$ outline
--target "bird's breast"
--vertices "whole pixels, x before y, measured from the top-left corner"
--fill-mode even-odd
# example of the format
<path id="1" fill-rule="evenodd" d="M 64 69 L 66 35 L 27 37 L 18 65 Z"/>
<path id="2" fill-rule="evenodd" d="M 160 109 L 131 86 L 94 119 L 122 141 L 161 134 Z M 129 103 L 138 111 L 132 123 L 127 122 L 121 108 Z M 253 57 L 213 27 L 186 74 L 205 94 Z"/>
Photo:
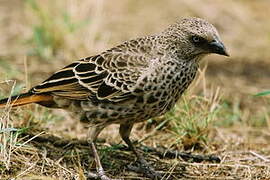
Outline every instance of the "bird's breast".
<path id="1" fill-rule="evenodd" d="M 143 95 L 139 96 L 137 102 L 145 112 L 151 116 L 157 116 L 163 114 L 172 108 L 185 90 L 186 90 L 193 80 L 195 78 L 198 67 L 191 64 L 179 64 L 170 62 L 166 65 L 158 67 L 155 71 L 154 69 L 151 74 L 144 78 L 140 88 L 144 92 Z"/>

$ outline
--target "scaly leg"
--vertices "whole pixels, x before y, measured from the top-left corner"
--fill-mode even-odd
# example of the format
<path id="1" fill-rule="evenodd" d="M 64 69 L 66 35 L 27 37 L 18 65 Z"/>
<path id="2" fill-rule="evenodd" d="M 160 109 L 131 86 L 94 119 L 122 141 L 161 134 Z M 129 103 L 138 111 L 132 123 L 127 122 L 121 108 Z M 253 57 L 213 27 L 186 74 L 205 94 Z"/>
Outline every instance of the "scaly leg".
<path id="1" fill-rule="evenodd" d="M 152 179 L 161 179 L 162 177 L 162 175 L 154 170 L 146 161 L 141 154 L 138 153 L 135 149 L 132 143 L 129 138 L 131 130 L 132 130 L 133 124 L 120 124 L 120 127 L 119 132 L 122 138 L 129 147 L 133 152 L 136 156 L 138 161 L 139 161 L 140 165 L 139 167 L 133 167 L 135 166 L 129 167 L 133 170 L 137 172 L 145 174 L 148 177 Z"/>
<path id="2" fill-rule="evenodd" d="M 89 143 L 91 144 L 91 148 L 95 159 L 97 174 L 95 173 L 88 172 L 88 177 L 91 178 L 105 180 L 112 180 L 112 179 L 105 175 L 105 173 L 100 161 L 100 159 L 95 146 L 95 142 L 99 134 L 104 128 L 106 126 L 95 126 L 91 128 L 89 136 Z"/>

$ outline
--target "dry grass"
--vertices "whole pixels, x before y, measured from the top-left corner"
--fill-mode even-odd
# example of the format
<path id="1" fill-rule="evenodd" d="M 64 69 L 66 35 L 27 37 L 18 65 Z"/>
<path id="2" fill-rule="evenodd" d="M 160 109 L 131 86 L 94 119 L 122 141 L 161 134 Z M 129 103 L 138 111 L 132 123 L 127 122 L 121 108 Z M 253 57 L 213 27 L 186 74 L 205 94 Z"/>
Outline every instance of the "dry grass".
<path id="1" fill-rule="evenodd" d="M 217 154 L 222 160 L 220 164 L 186 162 L 180 159 L 160 159 L 152 153 L 144 154 L 157 170 L 164 172 L 164 179 L 171 177 L 186 179 L 270 179 L 270 117 L 270 102 L 268 97 L 254 97 L 253 95 L 269 89 L 270 74 L 269 65 L 270 54 L 269 49 L 270 40 L 269 5 L 269 0 L 241 0 L 237 1 L 229 0 L 180 0 L 158 1 L 154 0 L 142 1 L 130 0 L 122 1 L 118 0 L 110 1 L 101 0 L 81 1 L 60 0 L 56 1 L 49 0 L 37 1 L 32 0 L 22 1 L 1 0 L 0 5 L 0 97 L 21 92 L 40 82 L 56 70 L 77 59 L 98 53 L 123 41 L 136 37 L 157 32 L 180 17 L 189 16 L 197 16 L 208 19 L 219 29 L 221 36 L 229 50 L 231 57 L 228 62 L 221 57 L 212 55 L 202 65 L 202 72 L 198 79 L 174 110 L 166 115 L 137 125 L 132 134 L 132 138 L 137 139 L 143 144 L 154 147 L 163 146 L 172 150 L 183 150 L 199 154 Z M 80 139 L 85 138 L 87 130 L 64 112 L 57 110 L 51 110 L 35 105 L 30 105 L 12 110 L 8 107 L 1 111 L 0 120 L 0 179 L 85 179 L 83 172 L 87 170 L 94 171 L 94 164 L 87 145 L 78 143 Z M 132 163 L 135 157 L 128 151 L 121 151 L 111 144 L 117 144 L 121 141 L 118 135 L 118 126 L 114 125 L 105 129 L 101 136 L 105 142 L 99 146 L 99 150 L 105 170 L 113 177 L 127 179 L 144 179 L 143 177 L 128 170 L 125 165 Z M 68 142 L 72 140 L 76 145 L 64 146 L 59 141 Z"/>

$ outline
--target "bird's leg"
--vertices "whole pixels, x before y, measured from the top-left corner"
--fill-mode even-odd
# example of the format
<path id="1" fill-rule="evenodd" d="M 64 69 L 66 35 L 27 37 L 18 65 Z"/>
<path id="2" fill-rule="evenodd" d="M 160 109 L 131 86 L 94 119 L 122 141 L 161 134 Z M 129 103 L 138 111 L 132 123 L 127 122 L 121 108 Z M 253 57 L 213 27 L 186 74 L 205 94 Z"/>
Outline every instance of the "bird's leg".
<path id="1" fill-rule="evenodd" d="M 94 158 L 95 158 L 96 167 L 97 173 L 87 172 L 87 176 L 90 178 L 96 179 L 107 180 L 112 180 L 112 179 L 105 175 L 105 173 L 101 163 L 100 160 L 98 153 L 96 149 L 95 143 L 94 143 L 97 138 L 99 134 L 104 128 L 104 126 L 93 126 L 95 127 L 91 127 L 89 137 L 89 143 L 90 143 Z"/>
<path id="2" fill-rule="evenodd" d="M 128 146 L 133 152 L 136 156 L 138 161 L 140 164 L 140 166 L 138 167 L 130 166 L 130 170 L 131 169 L 137 172 L 145 174 L 148 177 L 152 179 L 161 179 L 162 177 L 162 175 L 154 170 L 146 161 L 142 155 L 136 151 L 129 137 L 130 135 L 131 129 L 132 131 L 133 124 L 120 124 L 120 127 L 119 132 L 122 138 Z"/>
<path id="3" fill-rule="evenodd" d="M 94 142 L 91 142 L 91 146 L 95 160 L 96 166 L 97 174 L 89 172 L 88 171 L 88 176 L 92 178 L 98 179 L 99 177 L 102 180 L 112 180 L 112 179 L 105 175 L 105 173 L 100 161 L 100 159 L 96 149 L 95 144 Z"/>

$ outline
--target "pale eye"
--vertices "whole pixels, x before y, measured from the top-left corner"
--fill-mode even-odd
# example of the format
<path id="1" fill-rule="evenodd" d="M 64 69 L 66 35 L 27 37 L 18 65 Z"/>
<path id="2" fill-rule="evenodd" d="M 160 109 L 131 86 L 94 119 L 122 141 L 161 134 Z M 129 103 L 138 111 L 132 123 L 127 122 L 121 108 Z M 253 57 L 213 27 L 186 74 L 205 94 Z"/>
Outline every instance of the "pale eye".
<path id="1" fill-rule="evenodd" d="M 200 37 L 196 36 L 193 36 L 192 39 L 193 42 L 196 43 L 200 42 L 201 38 L 200 40 Z"/>
<path id="2" fill-rule="evenodd" d="M 205 39 L 199 36 L 193 35 L 195 36 L 191 36 L 191 41 L 195 44 L 202 44 L 208 41 L 205 40 Z"/>

